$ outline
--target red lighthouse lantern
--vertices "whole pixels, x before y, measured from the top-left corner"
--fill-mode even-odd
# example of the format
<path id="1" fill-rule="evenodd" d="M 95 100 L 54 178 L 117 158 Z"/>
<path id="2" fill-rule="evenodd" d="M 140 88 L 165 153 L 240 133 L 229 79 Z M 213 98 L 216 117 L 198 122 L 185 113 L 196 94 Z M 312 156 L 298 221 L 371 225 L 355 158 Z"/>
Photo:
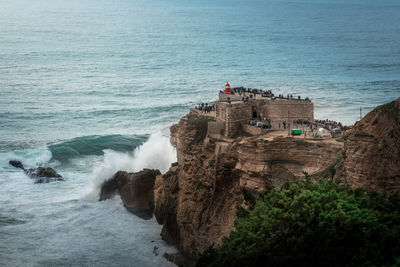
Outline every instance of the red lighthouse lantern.
<path id="1" fill-rule="evenodd" d="M 224 94 L 225 93 L 231 93 L 231 87 L 228 81 L 225 86 Z"/>

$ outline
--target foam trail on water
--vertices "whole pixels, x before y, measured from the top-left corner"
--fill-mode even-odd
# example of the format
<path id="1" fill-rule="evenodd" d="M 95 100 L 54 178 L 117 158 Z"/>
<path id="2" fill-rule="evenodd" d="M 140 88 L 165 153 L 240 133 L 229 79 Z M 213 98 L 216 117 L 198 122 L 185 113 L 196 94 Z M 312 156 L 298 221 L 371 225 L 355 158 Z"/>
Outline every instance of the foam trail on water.
<path id="1" fill-rule="evenodd" d="M 130 172 L 136 172 L 141 170 L 144 168 L 159 169 L 163 173 L 167 171 L 172 163 L 176 161 L 176 149 L 169 143 L 169 137 L 165 136 L 160 133 L 156 133 L 151 135 L 149 139 L 142 145 L 138 147 L 131 153 L 124 153 L 111 150 L 104 150 L 104 161 L 93 169 L 92 178 L 94 191 L 90 193 L 88 197 L 92 199 L 98 199 L 101 184 L 112 177 L 119 170 Z"/>

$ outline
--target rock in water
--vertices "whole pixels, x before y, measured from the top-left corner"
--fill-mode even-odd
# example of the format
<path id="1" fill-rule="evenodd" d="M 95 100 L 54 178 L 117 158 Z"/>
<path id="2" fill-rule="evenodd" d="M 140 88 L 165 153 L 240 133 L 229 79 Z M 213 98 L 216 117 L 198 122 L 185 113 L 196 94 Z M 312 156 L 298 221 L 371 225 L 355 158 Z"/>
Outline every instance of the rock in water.
<path id="1" fill-rule="evenodd" d="M 54 181 L 62 181 L 64 180 L 61 175 L 58 174 L 55 170 L 50 167 L 39 167 L 35 169 L 33 168 L 24 171 L 26 175 L 33 179 L 35 179 L 35 183 L 48 183 Z"/>
<path id="2" fill-rule="evenodd" d="M 22 168 L 20 169 L 24 170 L 24 166 L 23 165 L 20 161 L 16 160 L 11 160 L 10 159 L 9 164 L 17 168 Z"/>
<path id="3" fill-rule="evenodd" d="M 383 192 L 392 192 L 400 190 L 400 97 L 399 99 L 378 107 L 369 113 L 360 121 L 355 124 L 350 130 L 346 131 L 344 138 L 345 139 L 343 155 L 343 159 L 338 168 L 337 173 L 337 177 L 355 187 L 361 186 L 366 188 Z"/>
<path id="4" fill-rule="evenodd" d="M 124 205 L 130 212 L 143 219 L 151 219 L 153 214 L 154 206 L 154 185 L 156 176 L 161 174 L 159 170 L 145 169 L 136 173 L 129 173 L 122 171 L 117 172 L 111 179 L 103 183 L 102 188 L 101 186 L 100 201 L 105 200 L 110 198 L 117 194 L 120 195 Z"/>
<path id="5" fill-rule="evenodd" d="M 10 159 L 9 164 L 17 168 L 21 168 L 27 176 L 28 176 L 33 179 L 35 179 L 35 183 L 48 183 L 54 181 L 64 181 L 64 180 L 61 175 L 58 174 L 55 170 L 50 167 L 42 167 L 27 169 L 25 169 L 23 165 L 20 161 L 16 160 L 11 160 Z"/>

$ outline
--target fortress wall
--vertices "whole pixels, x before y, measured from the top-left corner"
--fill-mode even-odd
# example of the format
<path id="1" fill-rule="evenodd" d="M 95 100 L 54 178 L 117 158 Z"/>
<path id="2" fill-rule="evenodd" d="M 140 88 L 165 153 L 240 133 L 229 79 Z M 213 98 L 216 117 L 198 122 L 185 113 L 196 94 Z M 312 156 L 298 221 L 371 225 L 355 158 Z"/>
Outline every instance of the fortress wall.
<path id="1" fill-rule="evenodd" d="M 216 117 L 222 119 L 222 120 L 226 120 L 227 113 L 226 112 L 226 104 L 221 102 L 217 102 L 216 101 L 215 106 Z"/>
<path id="2" fill-rule="evenodd" d="M 267 133 L 271 131 L 270 129 L 262 129 L 262 128 L 243 123 L 241 126 L 243 131 L 252 135 L 258 135 Z"/>
<path id="3" fill-rule="evenodd" d="M 225 103 L 227 102 L 216 102 L 215 105 L 216 117 L 222 119 L 220 120 L 240 121 L 246 119 L 251 119 L 252 113 L 252 108 L 255 103 L 254 101 L 245 102 L 239 101 L 241 102 L 234 102 L 231 104 Z"/>
<path id="4" fill-rule="evenodd" d="M 260 112 L 265 116 L 273 121 L 281 121 L 279 122 L 286 121 L 291 121 L 299 119 L 306 119 L 310 121 L 314 121 L 314 107 L 312 101 L 298 100 L 293 100 L 277 99 L 275 100 L 268 100 L 266 104 L 259 107 Z"/>
<path id="5" fill-rule="evenodd" d="M 219 138 L 225 134 L 225 122 L 223 121 L 218 121 L 214 122 L 208 122 L 208 136 L 219 139 Z"/>
<path id="6" fill-rule="evenodd" d="M 228 106 L 227 110 L 226 108 L 227 117 L 225 131 L 225 135 L 226 137 L 230 137 L 236 134 L 241 128 L 240 126 L 243 122 L 246 123 L 252 118 L 252 112 L 253 106 L 251 102 L 239 102 L 241 103 L 237 103 L 229 105 Z"/>
<path id="7" fill-rule="evenodd" d="M 220 91 L 219 96 L 219 101 L 226 102 L 227 102 L 228 98 L 229 97 L 231 101 L 242 101 L 242 95 L 237 94 L 221 93 Z"/>
<path id="8" fill-rule="evenodd" d="M 305 119 L 310 121 L 314 121 L 314 110 L 313 103 L 310 101 L 293 99 L 276 99 L 274 100 L 266 98 L 265 99 L 249 100 L 248 102 L 238 101 L 233 101 L 230 105 L 226 102 L 216 102 L 215 109 L 216 107 L 216 117 L 224 121 L 225 125 L 225 137 L 230 137 L 236 134 L 241 128 L 241 124 L 247 124 L 252 119 L 254 109 L 257 113 L 257 118 L 259 119 L 261 115 L 269 119 L 273 122 L 284 122 L 282 121 L 290 122 L 299 119 Z M 219 131 L 219 126 L 215 126 L 215 131 Z"/>
<path id="9" fill-rule="evenodd" d="M 225 137 L 229 137 L 235 134 L 240 128 L 240 124 L 243 122 L 248 122 L 252 117 L 252 110 L 255 105 L 255 101 L 244 102 L 240 101 L 241 102 L 234 102 L 231 104 L 224 102 L 217 102 L 215 106 L 216 110 L 216 117 L 224 121 L 225 125 Z"/>

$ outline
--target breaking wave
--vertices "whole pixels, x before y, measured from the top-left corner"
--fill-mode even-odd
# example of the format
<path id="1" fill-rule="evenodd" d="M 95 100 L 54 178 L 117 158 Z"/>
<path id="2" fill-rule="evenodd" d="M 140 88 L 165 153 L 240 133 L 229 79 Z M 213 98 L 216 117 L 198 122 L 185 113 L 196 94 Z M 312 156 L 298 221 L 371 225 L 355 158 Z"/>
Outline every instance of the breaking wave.
<path id="1" fill-rule="evenodd" d="M 156 133 L 151 135 L 146 142 L 134 149 L 133 153 L 125 152 L 118 152 L 110 149 L 104 150 L 104 159 L 102 163 L 93 169 L 92 178 L 94 191 L 89 196 L 90 198 L 97 199 L 98 197 L 101 184 L 106 180 L 110 179 L 119 170 L 130 172 L 136 172 L 141 170 L 144 168 L 159 169 L 161 173 L 167 172 L 171 164 L 177 160 L 175 148 L 170 144 L 168 136 L 163 135 L 160 133 Z"/>
<path id="2" fill-rule="evenodd" d="M 52 154 L 54 160 L 61 162 L 65 162 L 69 160 L 80 156 L 95 155 L 103 155 L 104 151 L 108 149 L 116 151 L 125 152 L 132 151 L 138 146 L 144 143 L 148 139 L 148 135 L 134 135 L 130 136 L 122 135 L 109 135 L 101 136 L 95 135 L 93 136 L 87 136 L 79 137 L 60 143 L 61 144 L 50 145 L 49 148 Z"/>

